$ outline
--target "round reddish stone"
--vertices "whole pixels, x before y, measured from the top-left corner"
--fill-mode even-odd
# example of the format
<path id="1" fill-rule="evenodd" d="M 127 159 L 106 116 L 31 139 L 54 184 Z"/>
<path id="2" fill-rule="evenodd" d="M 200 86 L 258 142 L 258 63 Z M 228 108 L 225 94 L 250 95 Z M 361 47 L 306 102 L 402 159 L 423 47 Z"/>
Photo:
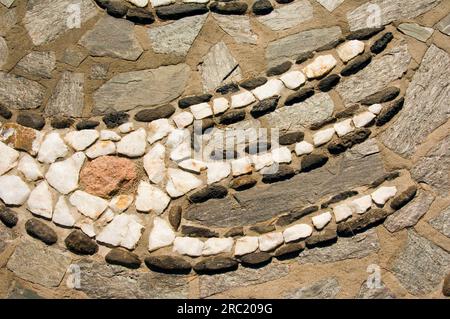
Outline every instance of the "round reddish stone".
<path id="1" fill-rule="evenodd" d="M 91 194 L 103 197 L 111 196 L 119 192 L 130 190 L 136 182 L 137 176 L 137 172 L 136 165 L 129 159 L 112 156 L 102 156 L 90 162 L 81 170 L 80 177 L 80 182 L 85 191 Z"/>

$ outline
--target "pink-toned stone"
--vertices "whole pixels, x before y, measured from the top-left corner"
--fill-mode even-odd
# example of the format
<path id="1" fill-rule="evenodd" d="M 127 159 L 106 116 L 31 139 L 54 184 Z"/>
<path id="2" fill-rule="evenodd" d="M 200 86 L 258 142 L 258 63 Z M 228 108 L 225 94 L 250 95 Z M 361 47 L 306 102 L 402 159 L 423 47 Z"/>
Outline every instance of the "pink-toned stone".
<path id="1" fill-rule="evenodd" d="M 107 197 L 115 194 L 121 191 L 127 191 L 131 189 L 135 183 L 137 178 L 137 170 L 135 165 L 131 160 L 124 158 L 112 156 L 102 156 L 88 163 L 82 170 L 80 174 L 80 183 L 85 191 L 91 194 L 102 197 Z"/>

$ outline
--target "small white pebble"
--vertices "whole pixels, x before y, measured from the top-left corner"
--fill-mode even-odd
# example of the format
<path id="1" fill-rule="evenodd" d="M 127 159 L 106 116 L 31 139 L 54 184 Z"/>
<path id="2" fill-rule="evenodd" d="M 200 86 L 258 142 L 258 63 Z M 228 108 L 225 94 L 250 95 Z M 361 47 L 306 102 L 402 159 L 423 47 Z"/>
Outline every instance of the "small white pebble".
<path id="1" fill-rule="evenodd" d="M 391 198 L 395 196 L 397 192 L 397 188 L 394 186 L 390 187 L 381 187 L 371 194 L 371 196 L 374 202 L 379 205 L 383 205 Z"/>
<path id="2" fill-rule="evenodd" d="M 246 106 L 252 103 L 256 100 L 254 96 L 251 92 L 247 91 L 244 91 L 240 93 L 232 96 L 231 99 L 231 104 L 232 108 L 241 108 Z"/>
<path id="3" fill-rule="evenodd" d="M 101 130 L 100 135 L 100 140 L 105 141 L 112 141 L 116 142 L 121 140 L 121 136 L 116 133 L 116 132 L 109 130 Z"/>
<path id="4" fill-rule="evenodd" d="M 348 119 L 334 124 L 334 128 L 338 136 L 341 137 L 353 131 L 354 129 L 352 125 L 352 119 Z"/>
<path id="5" fill-rule="evenodd" d="M 259 242 L 258 237 L 246 236 L 244 237 L 238 238 L 236 242 L 234 255 L 236 256 L 240 256 L 248 254 L 253 252 L 257 250 L 259 246 Z"/>
<path id="6" fill-rule="evenodd" d="M 372 203 L 372 199 L 370 195 L 366 195 L 366 196 L 361 197 L 354 200 L 350 203 L 350 205 L 354 211 L 354 212 L 358 214 L 362 214 L 364 213 L 371 207 Z"/>
<path id="7" fill-rule="evenodd" d="M 357 115 L 353 117 L 353 120 L 355 127 L 360 128 L 365 126 L 369 124 L 376 116 L 371 112 L 364 112 L 362 113 Z"/>
<path id="8" fill-rule="evenodd" d="M 121 133 L 124 134 L 128 133 L 134 130 L 134 124 L 131 122 L 127 122 L 129 123 L 125 123 L 119 126 L 118 128 Z"/>
<path id="9" fill-rule="evenodd" d="M 209 104 L 205 102 L 206 103 L 195 104 L 197 105 L 192 105 L 190 108 L 193 115 L 197 120 L 203 119 L 213 115 L 212 110 Z"/>
<path id="10" fill-rule="evenodd" d="M 382 108 L 382 105 L 380 104 L 374 104 L 370 106 L 368 107 L 370 108 L 368 108 L 370 112 L 376 115 L 377 115 L 381 112 Z"/>
<path id="11" fill-rule="evenodd" d="M 213 100 L 213 110 L 214 114 L 219 114 L 223 113 L 230 107 L 227 99 L 223 97 L 221 97 Z"/>
<path id="12" fill-rule="evenodd" d="M 316 229 L 319 230 L 323 229 L 331 220 L 332 218 L 332 216 L 330 212 L 326 212 L 319 215 L 312 217 L 312 222 Z"/>
<path id="13" fill-rule="evenodd" d="M 192 113 L 185 111 L 173 116 L 173 120 L 179 129 L 180 128 L 184 128 L 192 124 L 194 119 L 194 117 L 192 114 Z"/>
<path id="14" fill-rule="evenodd" d="M 325 144 L 331 140 L 332 139 L 335 132 L 335 129 L 333 128 L 329 128 L 327 129 L 321 130 L 314 134 L 313 138 L 314 144 L 315 146 L 319 146 Z"/>
<path id="15" fill-rule="evenodd" d="M 280 79 L 284 84 L 287 88 L 292 90 L 296 89 L 306 82 L 306 78 L 302 72 L 298 71 L 292 71 L 284 74 L 280 77 Z"/>
<path id="16" fill-rule="evenodd" d="M 305 141 L 303 141 L 301 142 L 296 144 L 295 147 L 295 151 L 297 156 L 299 156 L 312 153 L 314 149 L 314 146 L 311 144 Z"/>
<path id="17" fill-rule="evenodd" d="M 335 217 L 337 223 L 338 223 L 347 219 L 352 216 L 353 211 L 351 207 L 349 205 L 345 204 L 341 204 L 333 208 L 333 210 Z"/>
<path id="18" fill-rule="evenodd" d="M 293 226 L 292 226 L 284 230 L 283 235 L 284 239 L 286 243 L 290 242 L 309 237 L 312 233 L 313 232 L 313 228 L 309 225 L 305 224 L 298 224 Z"/>
<path id="19" fill-rule="evenodd" d="M 259 100 L 263 100 L 274 96 L 280 95 L 282 90 L 284 87 L 283 82 L 277 79 L 269 79 L 265 84 L 254 89 L 252 92 Z"/>
<path id="20" fill-rule="evenodd" d="M 291 152 L 288 147 L 281 147 L 273 150 L 272 151 L 272 157 L 274 162 L 279 163 L 291 163 L 292 159 Z"/>

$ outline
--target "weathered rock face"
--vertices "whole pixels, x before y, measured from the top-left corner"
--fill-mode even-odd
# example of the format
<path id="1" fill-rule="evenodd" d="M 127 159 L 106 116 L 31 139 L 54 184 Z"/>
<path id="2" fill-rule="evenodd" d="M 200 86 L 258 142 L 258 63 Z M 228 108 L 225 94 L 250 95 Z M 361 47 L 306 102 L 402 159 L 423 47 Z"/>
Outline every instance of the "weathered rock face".
<path id="1" fill-rule="evenodd" d="M 450 63 L 450 55 L 436 46 L 432 45 L 424 57 L 420 68 L 415 74 L 413 79 L 407 90 L 403 110 L 394 123 L 386 132 L 382 134 L 381 139 L 386 146 L 402 156 L 409 157 L 414 153 L 418 145 L 420 145 L 431 132 L 444 123 L 450 118 L 450 110 L 448 106 L 448 101 L 450 98 L 450 69 L 447 67 Z"/>
<path id="2" fill-rule="evenodd" d="M 374 283 L 367 281 L 361 285 L 361 289 L 355 297 L 355 299 L 394 299 L 395 295 L 387 288 L 383 282 L 377 283 L 380 286 L 376 286 L 375 283 Z"/>
<path id="3" fill-rule="evenodd" d="M 333 277 L 325 278 L 319 281 L 315 282 L 310 285 L 300 288 L 290 293 L 283 296 L 288 299 L 333 299 L 337 296 L 341 289 L 341 287 L 337 279 Z"/>
<path id="4" fill-rule="evenodd" d="M 308 0 L 301 0 L 288 5 L 282 6 L 276 9 L 269 14 L 258 17 L 258 21 L 273 30 L 278 31 L 291 28 L 300 24 L 308 21 L 313 18 L 313 8 Z"/>
<path id="5" fill-rule="evenodd" d="M 450 222 L 450 206 L 449 206 L 435 218 L 429 221 L 430 225 L 446 236 L 450 238 L 450 226 L 449 228 Z"/>
<path id="6" fill-rule="evenodd" d="M 215 14 L 212 14 L 214 18 L 220 27 L 228 34 L 233 37 L 236 42 L 241 43 L 256 44 L 258 39 L 257 35 L 253 33 L 251 26 L 249 17 L 245 16 L 239 16 L 233 15 L 231 16 Z"/>
<path id="7" fill-rule="evenodd" d="M 185 64 L 179 64 L 177 65 L 165 66 L 155 69 L 137 71 L 119 74 L 115 76 L 101 87 L 94 93 L 94 113 L 98 114 L 102 114 L 114 111 L 126 111 L 141 106 L 152 106 L 166 103 L 180 96 L 186 86 L 190 73 L 189 67 Z"/>
<path id="8" fill-rule="evenodd" d="M 80 73 L 64 72 L 61 77 L 49 101 L 45 110 L 46 115 L 50 116 L 61 115 L 76 117 L 80 117 L 82 115 L 84 104 L 84 74 Z"/>
<path id="9" fill-rule="evenodd" d="M 56 56 L 55 52 L 51 51 L 42 52 L 36 51 L 32 51 L 18 62 L 16 66 L 17 69 L 23 72 L 31 75 L 36 76 L 47 78 L 51 78 L 52 74 L 51 74 L 54 69 L 56 65 Z"/>
<path id="10" fill-rule="evenodd" d="M 45 90 L 44 86 L 38 83 L 16 75 L 0 72 L 0 104 L 7 105 L 9 108 L 21 110 L 28 109 L 37 109 L 42 103 L 44 98 Z"/>

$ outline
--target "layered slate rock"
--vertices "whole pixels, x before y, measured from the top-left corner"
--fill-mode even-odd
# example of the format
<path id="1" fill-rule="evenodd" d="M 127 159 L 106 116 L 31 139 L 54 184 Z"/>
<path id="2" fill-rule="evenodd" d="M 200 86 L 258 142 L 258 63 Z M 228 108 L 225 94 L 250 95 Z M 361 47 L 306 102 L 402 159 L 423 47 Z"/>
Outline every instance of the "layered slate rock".
<path id="1" fill-rule="evenodd" d="M 389 83 L 401 77 L 407 70 L 411 58 L 406 44 L 403 44 L 388 51 L 382 56 L 373 60 L 371 64 L 353 76 L 341 80 L 336 89 L 343 99 L 345 104 L 356 103 L 373 94 L 379 92 L 389 85 Z"/>
<path id="2" fill-rule="evenodd" d="M 447 121 L 450 117 L 448 102 L 450 98 L 450 70 L 448 66 L 450 63 L 450 55 L 441 49 L 433 45 L 428 50 L 423 59 L 420 67 L 414 76 L 412 81 L 407 90 L 405 98 L 405 103 L 402 111 L 398 117 L 388 130 L 381 134 L 381 139 L 386 146 L 395 152 L 405 157 L 411 157 L 416 149 L 426 138 L 430 133 Z"/>
<path id="3" fill-rule="evenodd" d="M 95 26 L 83 36 L 79 42 L 79 44 L 85 47 L 92 56 L 102 56 L 117 58 L 134 61 L 142 54 L 143 50 L 134 33 L 134 24 L 128 21 L 112 18 L 114 17 L 105 16 L 97 22 Z"/>
<path id="4" fill-rule="evenodd" d="M 268 45 L 266 53 L 266 58 L 269 66 L 273 66 L 283 62 L 288 59 L 296 59 L 298 55 L 304 53 L 316 50 L 317 49 L 335 41 L 341 37 L 342 33 L 340 27 L 330 27 L 332 28 L 315 29 L 301 32 L 270 42 Z"/>
<path id="5" fill-rule="evenodd" d="M 72 28 L 76 26 L 73 20 L 69 19 L 68 9 L 75 10 L 72 0 L 33 0 L 28 2 L 26 12 L 23 21 L 25 27 L 34 45 L 36 46 L 48 43 L 58 38 L 67 32 Z M 93 1 L 87 0 L 82 0 L 79 2 L 80 6 L 80 14 L 79 18 L 82 25 L 84 23 L 98 14 L 98 12 Z"/>
<path id="6" fill-rule="evenodd" d="M 291 292 L 284 295 L 284 298 L 291 299 L 333 299 L 337 296 L 341 289 L 341 287 L 338 281 L 335 277 L 329 277 L 313 283 L 309 285 L 299 288 Z"/>
<path id="7" fill-rule="evenodd" d="M 148 29 L 147 33 L 151 42 L 152 48 L 156 53 L 168 54 L 172 54 L 181 56 L 185 56 L 188 52 L 192 44 L 198 35 L 204 24 L 208 15 L 207 14 L 199 16 L 189 17 L 176 21 L 172 23 Z"/>
<path id="8" fill-rule="evenodd" d="M 341 4 L 345 1 L 343 0 L 317 0 L 319 3 L 329 11 L 332 12 Z"/>
<path id="9" fill-rule="evenodd" d="M 391 270 L 403 287 L 404 287 L 412 294 L 418 296 L 429 293 L 438 289 L 443 278 L 448 272 L 450 265 L 450 254 L 438 246 L 417 234 L 413 229 L 408 232 L 408 238 L 404 248 L 393 262 Z"/>
<path id="10" fill-rule="evenodd" d="M 271 13 L 258 17 L 257 20 L 272 30 L 277 31 L 288 29 L 311 20 L 313 17 L 313 8 L 308 0 L 300 0 L 302 1 L 297 1 L 285 6 L 281 6 L 272 11 Z"/>
<path id="11" fill-rule="evenodd" d="M 449 14 L 440 21 L 436 26 L 436 28 L 442 32 L 447 35 L 450 35 L 450 14 Z"/>
<path id="12" fill-rule="evenodd" d="M 62 115 L 72 117 L 81 117 L 82 115 L 84 104 L 84 73 L 74 73 L 67 71 L 62 73 L 61 77 L 51 97 L 46 106 L 45 113 L 48 116 Z"/>
<path id="13" fill-rule="evenodd" d="M 56 56 L 55 52 L 51 51 L 46 51 L 42 52 L 36 51 L 32 51 L 20 60 L 16 66 L 16 69 L 21 71 L 30 75 L 37 76 L 50 79 L 52 76 L 52 72 L 56 66 Z"/>
<path id="14" fill-rule="evenodd" d="M 241 43 L 256 44 L 258 38 L 256 34 L 252 30 L 249 17 L 247 16 L 238 16 L 234 15 L 230 16 L 228 15 L 212 14 L 217 23 L 221 29 L 232 37 L 236 42 Z"/>
<path id="15" fill-rule="evenodd" d="M 430 219 L 429 223 L 432 227 L 436 229 L 444 235 L 450 238 L 450 227 L 447 226 L 450 225 L 450 206 L 447 207 L 447 208 L 443 210 L 440 214 L 431 220 Z M 1 219 L 1 214 L 0 217 Z"/>
<path id="16" fill-rule="evenodd" d="M 177 64 L 179 65 L 163 66 L 156 69 L 151 69 L 122 73 L 115 76 L 98 89 L 93 95 L 94 103 L 94 113 L 98 114 L 107 113 L 113 111 L 124 111 L 132 109 L 138 106 L 152 106 L 166 103 L 180 96 L 186 86 L 190 73 L 190 68 L 185 64 Z"/>
<path id="17" fill-rule="evenodd" d="M 10 108 L 22 110 L 27 109 L 36 109 L 42 104 L 45 93 L 45 87 L 37 82 L 16 75 L 0 72 L 0 104 L 4 105 Z"/>

